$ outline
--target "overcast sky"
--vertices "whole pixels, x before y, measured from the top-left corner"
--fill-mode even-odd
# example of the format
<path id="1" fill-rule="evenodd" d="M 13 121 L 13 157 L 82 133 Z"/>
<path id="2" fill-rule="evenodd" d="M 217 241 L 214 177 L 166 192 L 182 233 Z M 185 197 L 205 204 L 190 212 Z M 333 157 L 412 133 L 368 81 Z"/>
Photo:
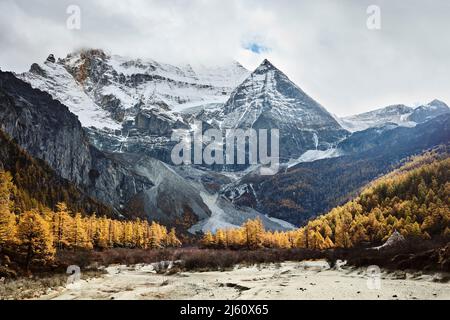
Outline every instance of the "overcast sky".
<path id="1" fill-rule="evenodd" d="M 287 1 L 237 0 L 164 0 L 159 1 L 139 0 L 54 0 L 0 0 L 0 66 L 3 70 L 26 71 L 33 62 L 41 62 L 52 52 L 59 58 L 81 47 L 102 48 L 111 53 L 175 63 L 193 63 L 216 64 L 233 58 L 252 70 L 266 57 L 305 91 L 336 115 L 349 115 L 396 103 L 414 104 L 438 98 L 450 104 L 450 0 L 423 1 L 419 0 L 335 0 Z M 81 8 L 81 30 L 71 30 L 66 27 L 67 7 L 73 3 Z M 381 10 L 381 30 L 368 30 L 366 23 L 369 16 L 366 11 L 369 5 L 378 5 Z"/>

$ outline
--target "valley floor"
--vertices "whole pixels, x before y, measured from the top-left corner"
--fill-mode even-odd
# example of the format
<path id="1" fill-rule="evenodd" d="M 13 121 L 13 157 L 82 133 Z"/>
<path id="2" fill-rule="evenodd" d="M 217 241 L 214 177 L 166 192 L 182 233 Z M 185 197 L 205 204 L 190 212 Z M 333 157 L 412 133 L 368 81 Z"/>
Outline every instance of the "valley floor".
<path id="1" fill-rule="evenodd" d="M 378 290 L 368 289 L 366 270 L 347 267 L 331 269 L 326 261 L 305 261 L 303 262 L 286 262 L 279 264 L 270 264 L 248 267 L 237 267 L 233 270 L 221 272 L 181 272 L 170 276 L 157 274 L 152 265 L 120 266 L 111 266 L 107 268 L 107 274 L 100 278 L 83 280 L 69 286 L 65 289 L 54 291 L 40 299 L 113 299 L 117 300 L 136 299 L 184 299 L 188 300 L 197 299 L 450 299 L 450 287 L 448 283 L 436 281 L 444 275 L 407 274 L 403 272 L 381 273 L 381 288 Z"/>

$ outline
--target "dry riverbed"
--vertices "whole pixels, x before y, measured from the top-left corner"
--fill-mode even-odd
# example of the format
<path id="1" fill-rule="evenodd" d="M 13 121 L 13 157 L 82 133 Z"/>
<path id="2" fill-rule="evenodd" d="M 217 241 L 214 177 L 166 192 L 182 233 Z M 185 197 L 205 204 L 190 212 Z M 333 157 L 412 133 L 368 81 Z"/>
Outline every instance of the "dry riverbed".
<path id="1" fill-rule="evenodd" d="M 428 275 L 420 273 L 412 273 L 397 272 L 391 273 L 381 272 L 380 289 L 374 289 L 373 282 L 370 289 L 367 283 L 368 277 L 365 269 L 358 269 L 346 267 L 331 269 L 325 261 L 304 261 L 246 267 L 236 267 L 231 271 L 195 272 L 181 272 L 169 276 L 156 273 L 152 265 L 120 266 L 111 266 L 106 268 L 107 274 L 99 278 L 82 280 L 63 289 L 54 291 L 40 298 L 45 299 L 113 299 L 117 300 L 128 299 L 286 299 L 450 299 L 450 284 L 442 281 L 445 275 L 440 274 Z"/>

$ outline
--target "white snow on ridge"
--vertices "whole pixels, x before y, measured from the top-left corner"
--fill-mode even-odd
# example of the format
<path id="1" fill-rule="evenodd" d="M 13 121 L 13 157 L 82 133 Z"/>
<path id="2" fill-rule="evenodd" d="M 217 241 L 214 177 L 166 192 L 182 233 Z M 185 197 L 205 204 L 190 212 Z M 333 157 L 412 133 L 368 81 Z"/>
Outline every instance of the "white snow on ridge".
<path id="1" fill-rule="evenodd" d="M 111 119 L 109 113 L 94 103 L 90 97 L 84 92 L 82 88 L 62 65 L 47 62 L 39 66 L 45 73 L 47 77 L 43 77 L 30 72 L 18 75 L 17 77 L 29 83 L 32 87 L 49 93 L 54 99 L 59 101 L 68 107 L 71 112 L 78 116 L 79 120 L 84 127 L 92 127 L 112 129 L 120 129 L 121 125 L 117 122 Z"/>
<path id="2" fill-rule="evenodd" d="M 70 54 L 66 58 L 53 62 L 49 60 L 39 65 L 43 72 L 36 68 L 32 71 L 17 75 L 34 87 L 50 93 L 53 97 L 69 107 L 70 111 L 78 116 L 83 126 L 90 127 L 113 129 L 120 129 L 122 124 L 112 119 L 122 118 L 127 119 L 135 115 L 137 106 L 143 109 L 159 109 L 168 115 L 174 116 L 186 108 L 201 107 L 208 104 L 223 105 L 235 87 L 240 83 L 251 73 L 235 61 L 218 66 L 189 65 L 177 66 L 157 62 L 153 60 L 132 59 L 115 55 L 110 56 L 105 54 L 100 50 L 85 50 Z M 82 83 L 75 80 L 79 77 L 83 78 Z"/>
<path id="3" fill-rule="evenodd" d="M 200 65 L 196 66 L 189 65 L 177 66 L 158 62 L 151 60 L 132 59 L 114 55 L 107 58 L 105 62 L 109 67 L 110 71 L 125 76 L 128 80 L 137 75 L 144 75 L 154 77 L 143 81 L 135 87 L 129 83 L 112 83 L 112 87 L 116 87 L 116 94 L 110 90 L 102 94 L 111 93 L 122 102 L 123 108 L 128 109 L 140 102 L 144 103 L 145 107 L 151 107 L 158 102 L 163 102 L 173 111 L 179 112 L 185 109 L 213 103 L 224 103 L 233 89 L 243 81 L 250 72 L 236 62 L 213 67 Z"/>
<path id="4" fill-rule="evenodd" d="M 237 62 L 232 62 L 230 63 L 213 67 L 202 65 L 192 65 L 193 70 L 197 76 L 200 83 L 204 83 L 219 87 L 233 88 L 233 89 L 243 82 L 248 76 L 250 72 Z"/>
<path id="5" fill-rule="evenodd" d="M 344 119 L 339 119 L 339 124 L 345 129 L 351 132 L 363 131 L 367 129 L 375 127 L 382 126 L 389 122 L 397 125 L 403 127 L 414 127 L 417 123 L 410 121 L 406 121 L 407 116 L 405 117 L 402 116 L 399 120 L 392 119 L 392 121 L 372 120 L 374 121 L 364 121 Z"/>
<path id="6" fill-rule="evenodd" d="M 383 108 L 348 117 L 338 118 L 337 119 L 340 125 L 345 129 L 352 132 L 362 131 L 374 127 L 382 126 L 388 123 L 393 123 L 399 126 L 414 127 L 416 123 L 407 119 L 413 113 L 414 109 L 404 105 L 394 105 Z"/>
<path id="7" fill-rule="evenodd" d="M 341 126 L 351 132 L 362 131 L 371 128 L 381 127 L 389 124 L 393 124 L 404 127 L 413 127 L 420 123 L 427 121 L 431 119 L 450 112 L 449 107 L 442 101 L 436 99 L 426 104 L 417 105 L 412 107 L 400 104 L 401 105 L 394 105 L 368 112 L 347 117 L 337 119 Z"/>

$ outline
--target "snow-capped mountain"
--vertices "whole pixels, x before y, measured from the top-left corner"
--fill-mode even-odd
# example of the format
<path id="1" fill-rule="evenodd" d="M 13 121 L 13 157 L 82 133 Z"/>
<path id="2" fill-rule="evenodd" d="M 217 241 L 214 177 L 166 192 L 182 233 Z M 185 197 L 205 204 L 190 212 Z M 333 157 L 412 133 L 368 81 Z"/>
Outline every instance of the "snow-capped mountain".
<path id="1" fill-rule="evenodd" d="M 70 111 L 78 117 L 93 144 L 103 151 L 114 152 L 110 157 L 125 167 L 129 168 L 145 181 L 152 181 L 144 189 L 136 188 L 136 194 L 122 186 L 117 191 L 126 201 L 118 201 L 114 205 L 128 212 L 130 207 L 141 209 L 141 214 L 166 224 L 172 223 L 182 215 L 187 214 L 194 224 L 199 218 L 198 224 L 190 231 L 213 230 L 224 223 L 237 226 L 249 218 L 261 217 L 268 229 L 281 230 L 294 227 L 287 222 L 272 220 L 254 210 L 239 210 L 226 200 L 217 199 L 217 203 L 209 201 L 216 191 L 206 190 L 202 184 L 187 183 L 188 177 L 182 178 L 167 165 L 148 157 L 149 155 L 167 162 L 171 147 L 169 139 L 172 129 L 189 126 L 180 115 L 179 111 L 210 104 L 224 105 L 232 91 L 249 73 L 237 63 L 213 68 L 202 66 L 182 68 L 150 61 L 130 60 L 117 56 L 109 56 L 98 50 L 89 50 L 73 54 L 57 61 L 52 55 L 41 65 L 33 64 L 29 72 L 17 76 L 36 88 L 49 93 L 55 99 L 67 105 Z M 111 189 L 115 189 L 115 184 L 111 182 Z M 136 182 L 130 179 L 131 185 Z M 202 174 L 208 176 L 208 171 Z M 98 169 L 100 175 L 104 174 Z M 204 177 L 200 179 L 211 180 Z M 180 192 L 177 188 L 185 190 Z"/>
<path id="2" fill-rule="evenodd" d="M 72 53 L 61 59 L 57 59 L 51 54 L 43 64 L 33 64 L 30 71 L 17 76 L 36 88 L 51 94 L 53 98 L 68 106 L 69 110 L 76 115 L 89 135 L 91 142 L 99 149 L 109 152 L 127 152 L 149 155 L 171 164 L 170 152 L 174 143 L 170 140 L 173 130 L 190 127 L 181 114 L 184 109 L 199 108 L 209 105 L 223 105 L 235 87 L 247 77 L 249 72 L 237 62 L 231 62 L 225 65 L 212 67 L 199 65 L 176 66 L 157 62 L 153 60 L 132 59 L 108 54 L 101 50 L 90 49 Z"/>
<path id="3" fill-rule="evenodd" d="M 410 127 L 414 126 L 418 123 L 421 123 L 443 114 L 450 112 L 449 107 L 443 102 L 438 100 L 434 100 L 426 105 L 422 105 L 415 108 L 407 106 L 402 104 L 390 106 L 352 116 L 340 118 L 337 119 L 342 126 L 347 130 L 351 132 L 363 131 L 369 128 L 381 127 L 387 124 L 395 124 L 399 126 Z"/>
<path id="4" fill-rule="evenodd" d="M 59 101 L 68 107 L 73 114 L 77 115 L 83 126 L 88 127 L 93 127 L 113 129 L 120 129 L 120 125 L 117 121 L 113 120 L 109 112 L 100 105 L 95 102 L 84 90 L 84 89 L 67 70 L 64 65 L 55 62 L 52 54 L 43 64 L 39 65 L 35 63 L 31 67 L 29 72 L 17 76 L 32 85 L 32 87 L 50 93 L 54 99 Z"/>
<path id="5" fill-rule="evenodd" d="M 337 149 L 342 152 L 343 156 L 333 156 L 327 155 L 318 159 L 317 155 L 306 152 L 301 162 L 285 170 L 280 170 L 276 175 L 264 177 L 253 174 L 249 174 L 224 188 L 222 194 L 237 206 L 251 207 L 260 212 L 298 225 L 306 223 L 309 218 L 335 207 L 352 198 L 355 192 L 372 180 L 402 163 L 408 157 L 439 146 L 445 145 L 447 150 L 450 142 L 450 113 L 448 113 L 412 127 L 402 127 L 392 124 L 384 127 L 372 128 L 354 133 L 338 145 Z M 311 162 L 309 156 L 316 160 Z"/>
<path id="6" fill-rule="evenodd" d="M 173 223 L 187 214 L 195 221 L 209 217 L 211 213 L 196 190 L 188 182 L 173 171 L 167 164 L 144 155 L 121 153 L 114 154 L 102 152 L 91 145 L 85 132 L 76 116 L 66 107 L 46 93 L 39 90 L 32 89 L 30 85 L 16 78 L 13 74 L 0 71 L 0 129 L 13 138 L 17 144 L 32 156 L 45 161 L 62 178 L 69 180 L 83 190 L 87 195 L 111 208 L 117 213 L 127 217 L 140 216 L 148 219 Z"/>
<path id="7" fill-rule="evenodd" d="M 409 121 L 408 118 L 412 113 L 415 109 L 402 104 L 398 105 L 394 105 L 355 115 L 338 119 L 340 123 L 343 127 L 349 131 L 353 132 L 358 131 L 362 131 L 372 127 L 383 125 L 387 123 L 395 123 L 400 125 L 411 126 L 415 125 Z"/>
<path id="8" fill-rule="evenodd" d="M 227 65 L 214 67 L 188 65 L 184 66 L 177 66 L 161 63 L 151 60 L 132 59 L 114 55 L 109 55 L 102 51 L 91 49 L 70 54 L 65 58 L 56 60 L 52 55 L 42 65 L 34 64 L 29 72 L 18 76 L 28 82 L 34 87 L 50 93 L 54 98 L 67 105 L 79 118 L 83 126 L 88 127 L 118 129 L 125 120 L 134 121 L 139 112 L 156 110 L 160 113 L 164 112 L 165 116 L 174 121 L 179 120 L 177 113 L 185 108 L 193 107 L 210 103 L 224 103 L 233 89 L 248 76 L 249 72 L 237 62 L 232 62 Z"/>
<path id="9" fill-rule="evenodd" d="M 408 118 L 409 121 L 412 121 L 417 123 L 421 123 L 450 112 L 450 108 L 443 102 L 436 99 L 427 104 L 417 107 L 414 111 Z"/>
<path id="10" fill-rule="evenodd" d="M 257 129 L 280 129 L 280 154 L 282 162 L 286 162 L 291 158 L 298 158 L 306 151 L 312 149 L 325 150 L 331 148 L 338 142 L 346 137 L 347 133 L 327 110 L 310 97 L 267 60 L 264 60 L 256 70 L 248 76 L 246 80 L 235 89 L 219 113 L 213 115 L 219 119 L 219 124 L 221 129 L 239 128 L 244 129 L 252 128 Z"/>
<path id="11" fill-rule="evenodd" d="M 344 160 L 351 156 L 358 160 L 359 155 L 389 144 L 393 150 L 399 144 L 408 144 L 411 150 L 389 160 L 391 165 L 400 158 L 442 142 L 445 131 L 427 127 L 414 126 L 419 123 L 440 120 L 439 116 L 449 112 L 448 106 L 437 100 L 415 109 L 401 104 L 342 119 L 333 116 L 267 60 L 251 73 L 235 62 L 219 67 L 169 65 L 150 60 L 133 59 L 107 54 L 100 50 L 82 50 L 57 61 L 51 54 L 43 64 L 32 64 L 30 71 L 17 76 L 38 90 L 28 93 L 42 100 L 42 105 L 62 107 L 41 90 L 63 104 L 80 119 L 81 125 L 68 126 L 76 129 L 76 134 L 56 133 L 54 139 L 39 138 L 37 143 L 34 135 L 45 136 L 47 129 L 34 131 L 32 125 L 36 120 L 27 118 L 27 127 L 22 146 L 35 156 L 45 160 L 62 176 L 76 183 L 94 197 L 124 213 L 130 208 L 137 208 L 149 218 L 168 223 L 183 220 L 191 232 L 213 230 L 218 227 L 237 226 L 249 218 L 260 217 L 268 229 L 281 230 L 293 228 L 287 221 L 294 223 L 304 222 L 297 216 L 302 207 L 309 208 L 308 215 L 313 215 L 326 208 L 311 204 L 324 202 L 313 195 L 299 200 L 304 193 L 292 192 L 292 186 L 309 188 L 318 173 L 308 169 L 325 170 L 317 162 L 353 167 Z M 170 140 L 173 131 L 179 129 L 192 129 L 192 120 L 202 120 L 205 128 L 214 127 L 220 129 L 279 129 L 281 170 L 274 180 L 260 175 L 254 167 L 171 167 L 171 152 L 176 142 Z M 288 177 L 299 168 L 306 168 L 310 174 L 309 181 Z M 8 115 L 10 132 L 17 133 L 17 115 L 12 112 Z M 33 108 L 42 124 L 52 111 Z M 55 127 L 71 114 L 65 111 L 63 116 L 55 116 L 49 128 Z M 366 181 L 367 171 L 359 170 L 360 181 Z M 323 174 L 324 181 L 340 173 Z M 26 103 L 17 96 L 17 105 L 25 107 Z M 278 178 L 287 176 L 286 182 L 278 183 Z M 425 142 L 418 138 L 423 133 Z M 438 124 L 445 128 L 447 122 Z M 280 205 L 284 211 L 279 215 Z M 434 134 L 430 139 L 426 134 Z"/>

